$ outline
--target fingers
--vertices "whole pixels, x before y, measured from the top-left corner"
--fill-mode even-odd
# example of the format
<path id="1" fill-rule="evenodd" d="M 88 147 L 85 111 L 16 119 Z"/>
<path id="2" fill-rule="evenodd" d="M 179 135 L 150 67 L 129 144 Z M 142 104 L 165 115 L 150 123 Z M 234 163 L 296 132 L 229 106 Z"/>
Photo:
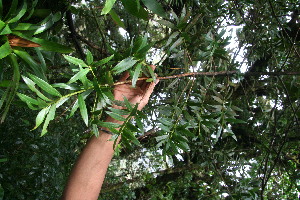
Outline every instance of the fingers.
<path id="1" fill-rule="evenodd" d="M 154 89 L 156 85 L 159 81 L 158 78 L 156 82 L 154 82 L 148 83 L 148 88 L 146 88 L 146 90 L 144 94 L 143 98 L 140 103 L 138 109 L 140 110 L 148 103 L 150 96 L 153 92 Z"/>
<path id="2" fill-rule="evenodd" d="M 125 71 L 120 78 L 119 81 L 120 82 L 126 81 L 129 76 L 130 76 L 128 71 Z"/>
<path id="3" fill-rule="evenodd" d="M 154 71 L 156 67 L 155 65 L 149 65 L 152 69 Z"/>

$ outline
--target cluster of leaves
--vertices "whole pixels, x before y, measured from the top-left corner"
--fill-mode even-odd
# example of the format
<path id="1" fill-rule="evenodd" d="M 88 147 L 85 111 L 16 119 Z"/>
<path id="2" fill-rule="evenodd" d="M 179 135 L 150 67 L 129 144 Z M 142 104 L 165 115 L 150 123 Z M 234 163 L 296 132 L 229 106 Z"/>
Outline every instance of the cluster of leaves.
<path id="1" fill-rule="evenodd" d="M 3 122 L 8 112 L 17 90 L 19 86 L 20 74 L 20 65 L 17 59 L 19 58 L 23 61 L 27 68 L 37 76 L 46 81 L 45 70 L 46 70 L 45 61 L 43 56 L 41 50 L 48 51 L 54 51 L 62 53 L 68 53 L 72 52 L 72 49 L 54 42 L 34 37 L 42 33 L 51 27 L 56 22 L 61 19 L 61 13 L 50 14 L 38 23 L 34 24 L 25 22 L 34 16 L 36 12 L 35 7 L 38 1 L 33 1 L 29 3 L 26 1 L 19 2 L 18 0 L 13 0 L 9 8 L 5 7 L 5 11 L 3 8 L 3 1 L 0 1 L 1 8 L 0 9 L 0 41 L 1 39 L 0 53 L 1 65 L 11 65 L 12 79 L 9 81 L 4 81 L 1 77 L 1 86 L 7 87 L 0 101 L 0 108 L 5 107 L 1 115 L 1 122 Z M 41 64 L 41 65 L 31 57 L 29 53 L 21 47 L 30 47 L 31 42 L 32 43 L 42 47 L 35 50 Z M 1 74 L 5 73 L 2 66 Z M 6 1 L 5 6 L 9 6 Z"/>

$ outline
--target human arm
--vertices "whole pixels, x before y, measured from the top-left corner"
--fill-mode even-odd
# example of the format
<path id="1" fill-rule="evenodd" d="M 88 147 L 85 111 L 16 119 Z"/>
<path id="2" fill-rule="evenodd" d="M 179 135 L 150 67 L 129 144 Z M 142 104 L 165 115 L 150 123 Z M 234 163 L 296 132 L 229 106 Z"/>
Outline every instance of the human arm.
<path id="1" fill-rule="evenodd" d="M 113 145 L 114 147 L 114 141 L 109 141 L 112 136 L 102 131 L 100 131 L 99 137 L 93 136 L 88 143 L 80 155 L 73 169 L 69 178 L 68 183 L 64 191 L 62 199 L 65 200 L 88 200 L 97 199 L 101 189 L 105 176 L 108 166 L 113 156 L 114 152 Z M 115 86 L 114 91 L 114 96 L 115 100 L 122 101 L 125 96 L 132 104 L 138 104 L 138 109 L 141 110 L 148 102 L 150 96 L 154 89 L 156 83 L 148 83 L 144 81 L 138 81 L 136 87 L 132 88 L 131 84 L 123 84 Z M 129 72 L 124 73 L 119 82 L 124 82 L 129 76 Z M 106 121 L 111 122 L 122 124 L 123 122 L 114 119 L 109 117 Z M 117 143 L 119 142 L 120 138 L 118 138 Z M 150 67 L 154 69 L 154 65 Z"/>

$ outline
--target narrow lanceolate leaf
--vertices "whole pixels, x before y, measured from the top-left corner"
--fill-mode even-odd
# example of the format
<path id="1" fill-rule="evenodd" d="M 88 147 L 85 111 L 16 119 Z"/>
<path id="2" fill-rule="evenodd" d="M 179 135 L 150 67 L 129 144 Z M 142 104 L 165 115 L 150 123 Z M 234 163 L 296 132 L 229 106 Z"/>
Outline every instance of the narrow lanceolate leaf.
<path id="1" fill-rule="evenodd" d="M 42 89 L 46 92 L 52 95 L 61 97 L 62 96 L 58 91 L 45 81 L 34 75 L 30 74 L 29 73 L 30 78 Z"/>
<path id="2" fill-rule="evenodd" d="M 247 123 L 244 121 L 239 119 L 231 118 L 227 118 L 225 119 L 227 122 L 234 123 Z"/>
<path id="3" fill-rule="evenodd" d="M 86 106 L 85 102 L 83 98 L 83 96 L 84 95 L 80 94 L 78 96 L 78 103 L 80 110 L 81 115 L 86 125 L 87 127 L 88 125 L 88 115 Z"/>
<path id="4" fill-rule="evenodd" d="M 144 8 L 140 6 L 139 1 L 135 0 L 121 0 L 122 3 L 124 7 L 128 12 L 128 13 L 132 14 L 132 15 L 144 20 L 148 20 L 148 13 Z"/>
<path id="5" fill-rule="evenodd" d="M 138 60 L 135 60 L 131 57 L 129 57 L 123 60 L 119 63 L 113 68 L 113 72 L 116 74 L 119 74 L 131 68 L 137 61 Z"/>
<path id="6" fill-rule="evenodd" d="M 92 53 L 88 50 L 87 49 L 86 60 L 87 64 L 90 65 L 93 63 L 93 57 Z"/>
<path id="7" fill-rule="evenodd" d="M 19 85 L 20 77 L 20 71 L 18 63 L 15 55 L 11 54 L 9 56 L 13 70 L 13 77 L 9 88 L 7 88 L 7 90 L 3 96 L 5 96 L 6 104 L 2 113 L 0 123 L 2 123 L 5 119 L 8 112 L 11 104 L 16 93 Z M 0 104 L 2 104 L 4 100 L 5 99 L 1 100 Z M 0 105 L 1 108 L 3 106 L 1 105 Z M 6 93 L 7 92 L 9 93 Z"/>
<path id="8" fill-rule="evenodd" d="M 126 129 L 124 129 L 124 131 L 122 135 L 122 136 L 126 137 L 126 138 L 134 143 L 134 144 L 139 146 L 140 144 L 140 143 L 136 138 L 132 132 Z"/>
<path id="9" fill-rule="evenodd" d="M 70 53 L 74 51 L 75 50 L 69 47 L 55 42 L 42 39 L 34 37 L 30 40 L 41 45 L 41 47 L 39 47 L 40 50 L 49 51 L 57 52 L 62 53 Z"/>
<path id="10" fill-rule="evenodd" d="M 182 43 L 184 38 L 182 37 L 181 37 L 175 41 L 170 48 L 170 52 L 172 50 L 178 46 Z"/>
<path id="11" fill-rule="evenodd" d="M 147 67 L 154 82 L 156 82 L 156 76 L 153 70 L 150 66 L 147 66 Z"/>
<path id="12" fill-rule="evenodd" d="M 46 116 L 50 109 L 50 106 L 47 107 L 41 110 L 38 114 L 36 118 L 36 124 L 34 128 L 31 130 L 34 130 L 41 125 L 41 124 L 44 120 Z"/>
<path id="13" fill-rule="evenodd" d="M 83 66 L 81 67 L 86 67 L 87 69 L 88 65 L 86 64 L 84 64 L 86 63 L 82 60 L 71 56 L 63 55 L 65 59 L 69 62 L 73 64 Z"/>
<path id="14" fill-rule="evenodd" d="M 162 6 L 155 0 L 142 0 L 142 1 L 146 7 L 154 13 L 162 17 L 167 17 L 166 13 Z"/>
<path id="15" fill-rule="evenodd" d="M 26 13 L 27 9 L 27 2 L 25 1 L 24 0 L 23 5 L 21 9 L 18 13 L 17 16 L 16 16 L 8 21 L 7 23 L 12 23 L 16 22 Z"/>
<path id="16" fill-rule="evenodd" d="M 120 115 L 119 114 L 107 111 L 106 113 L 113 118 L 119 121 L 125 121 L 126 119 Z"/>
<path id="17" fill-rule="evenodd" d="M 102 127 L 106 127 L 110 129 L 113 128 L 117 128 L 121 127 L 121 125 L 116 123 L 110 122 L 99 122 L 98 125 Z"/>
<path id="18" fill-rule="evenodd" d="M 112 9 L 112 11 L 111 9 L 109 13 L 110 15 L 114 21 L 118 26 L 123 28 L 124 29 L 125 29 L 125 25 L 124 24 L 119 17 L 116 12 Z"/>
<path id="19" fill-rule="evenodd" d="M 0 48 L 0 59 L 1 59 L 7 56 L 12 52 L 9 42 L 8 41 L 4 43 Z"/>
<path id="20" fill-rule="evenodd" d="M 47 128 L 49 124 L 50 121 L 54 119 L 55 115 L 56 108 L 56 104 L 53 104 L 50 108 L 50 109 L 44 123 L 42 131 L 41 136 L 45 135 L 47 132 Z"/>
<path id="21" fill-rule="evenodd" d="M 73 83 L 85 76 L 90 70 L 87 68 L 81 70 L 72 77 L 71 78 L 68 82 L 68 84 L 69 84 Z"/>
<path id="22" fill-rule="evenodd" d="M 41 78 L 45 80 L 46 80 L 45 74 L 41 71 L 43 70 L 41 69 L 39 64 L 25 51 L 21 48 L 18 47 L 13 49 L 13 52 L 25 61 L 34 72 L 35 74 L 36 75 Z"/>
<path id="23" fill-rule="evenodd" d="M 42 99 L 47 101 L 51 101 L 52 100 L 48 98 L 43 94 L 36 88 L 35 87 L 35 83 L 30 79 L 24 76 L 22 76 L 23 79 L 26 84 L 29 88 L 30 89 L 34 92 Z"/>
<path id="24" fill-rule="evenodd" d="M 38 101 L 24 94 L 18 93 L 17 92 L 18 97 L 24 102 L 28 104 L 28 103 L 36 105 L 40 104 L 39 103 Z"/>
<path id="25" fill-rule="evenodd" d="M 41 33 L 53 26 L 53 24 L 61 19 L 61 14 L 62 13 L 58 12 L 53 15 L 52 13 L 41 22 L 39 24 L 42 26 L 34 32 L 34 35 Z"/>
<path id="26" fill-rule="evenodd" d="M 105 64 L 111 60 L 114 56 L 115 55 L 112 55 L 108 57 L 94 63 L 93 66 L 100 66 Z"/>
<path id="27" fill-rule="evenodd" d="M 223 103 L 223 100 L 220 98 L 216 96 L 212 96 L 213 99 L 221 104 Z"/>
<path id="28" fill-rule="evenodd" d="M 109 108 L 111 111 L 120 115 L 129 115 L 130 113 L 131 112 L 121 109 Z"/>
<path id="29" fill-rule="evenodd" d="M 132 87 L 135 87 L 136 85 L 136 83 L 139 77 L 141 70 L 142 64 L 138 63 L 140 64 L 137 64 L 137 66 L 134 72 L 134 74 L 132 80 Z"/>
<path id="30" fill-rule="evenodd" d="M 108 13 L 112 8 L 115 3 L 116 0 L 106 0 L 105 5 L 101 13 L 101 15 L 104 15 Z"/>

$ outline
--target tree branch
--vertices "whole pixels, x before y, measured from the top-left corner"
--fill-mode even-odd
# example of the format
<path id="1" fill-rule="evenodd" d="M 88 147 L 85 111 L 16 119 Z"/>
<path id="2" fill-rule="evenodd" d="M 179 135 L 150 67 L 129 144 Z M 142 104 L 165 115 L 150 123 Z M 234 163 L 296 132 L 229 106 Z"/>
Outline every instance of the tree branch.
<path id="1" fill-rule="evenodd" d="M 218 72 L 196 72 L 180 74 L 171 76 L 161 77 L 157 77 L 157 79 L 162 80 L 178 78 L 184 77 L 195 76 L 226 76 L 230 75 L 239 74 L 239 72 L 235 71 L 222 71 Z M 300 75 L 300 72 L 247 72 L 243 74 L 240 75 L 254 76 L 258 76 L 265 75 L 271 76 L 290 75 Z M 117 85 L 125 84 L 133 82 L 131 81 L 133 80 L 129 80 L 127 81 L 117 82 L 113 84 L 114 86 Z M 138 81 L 145 80 L 149 79 L 149 77 L 141 77 L 143 78 L 138 78 Z"/>

